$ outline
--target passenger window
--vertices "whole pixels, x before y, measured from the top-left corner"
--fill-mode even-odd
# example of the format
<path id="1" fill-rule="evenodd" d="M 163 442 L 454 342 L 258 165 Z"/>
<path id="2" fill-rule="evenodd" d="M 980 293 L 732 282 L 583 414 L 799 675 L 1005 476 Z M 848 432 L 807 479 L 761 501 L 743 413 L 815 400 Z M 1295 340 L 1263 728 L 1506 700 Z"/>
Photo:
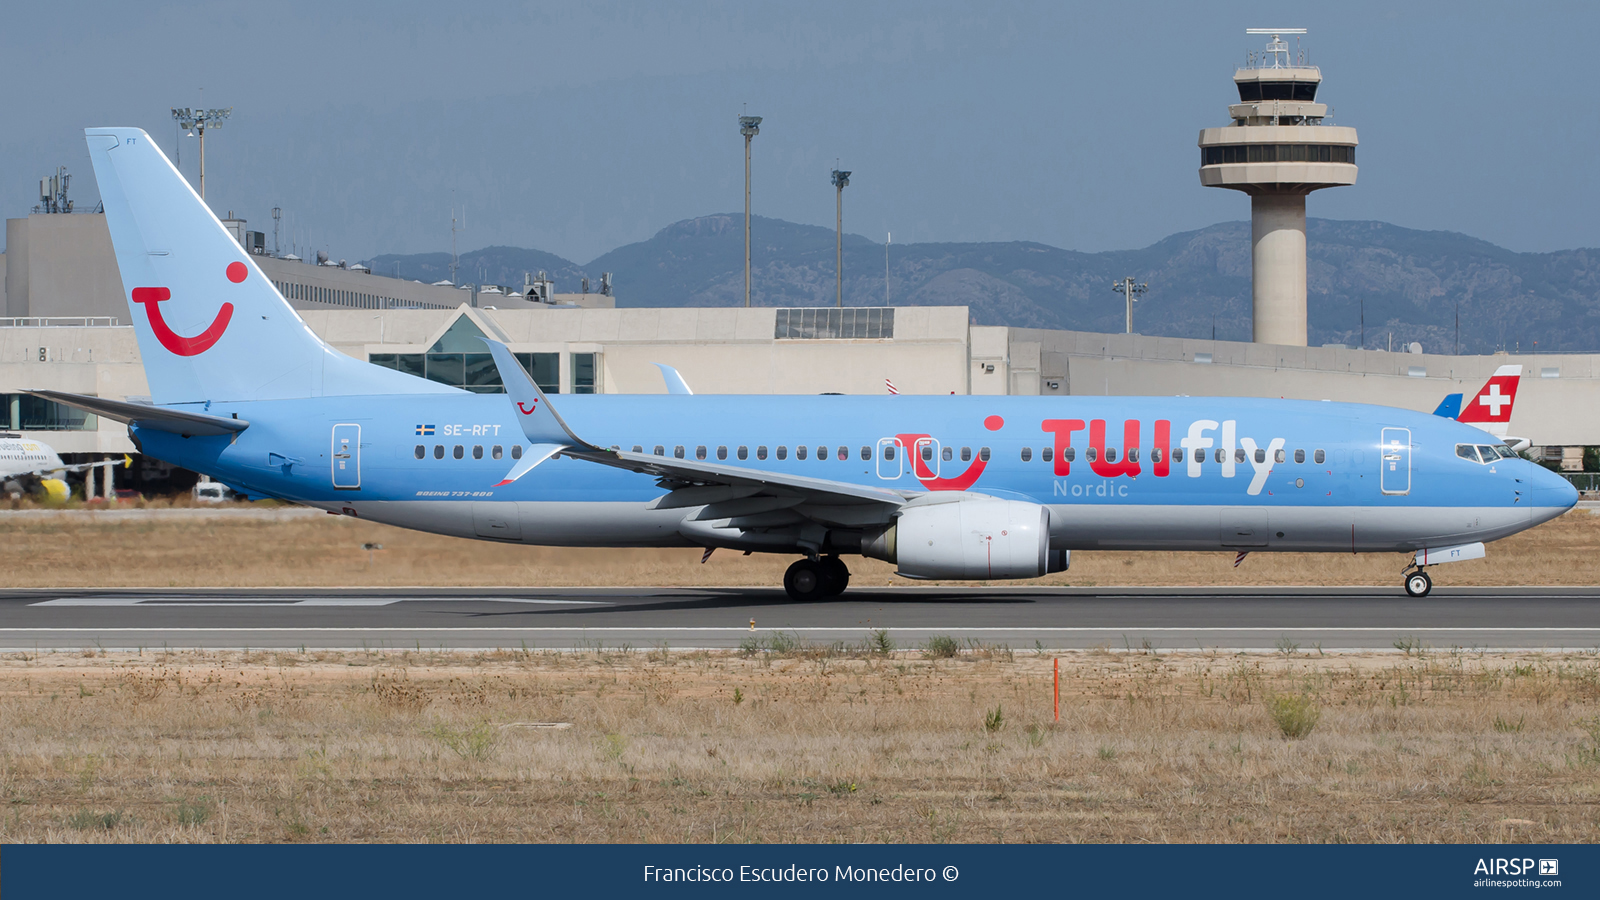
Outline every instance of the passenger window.
<path id="1" fill-rule="evenodd" d="M 883 459 L 887 461 L 893 461 L 896 456 L 895 444 L 885 444 L 883 447 Z"/>
<path id="2" fill-rule="evenodd" d="M 1280 448 L 1275 451 L 1274 459 L 1275 463 L 1283 463 L 1286 461 L 1285 450 Z"/>
<path id="3" fill-rule="evenodd" d="M 1173 462 L 1178 463 L 1184 462 L 1185 452 L 1183 448 L 1177 448 L 1172 451 L 1172 458 Z"/>
<path id="4" fill-rule="evenodd" d="M 953 461 L 953 448 L 947 446 L 942 448 L 941 453 L 941 459 L 944 461 Z"/>
<path id="5" fill-rule="evenodd" d="M 443 445 L 435 445 L 433 453 L 435 459 L 444 459 L 445 449 Z"/>
<path id="6" fill-rule="evenodd" d="M 1051 462 L 1053 458 L 1053 448 L 1048 446 L 1041 449 L 1041 460 L 1047 462 Z"/>
<path id="7" fill-rule="evenodd" d="M 1095 448 L 1091 447 L 1085 449 L 1085 460 L 1093 462 L 1097 459 L 1097 452 Z"/>
<path id="8" fill-rule="evenodd" d="M 1314 464 L 1321 465 L 1325 463 L 1326 456 L 1324 450 L 1318 448 L 1314 453 Z"/>
<path id="9" fill-rule="evenodd" d="M 1234 458 L 1236 463 L 1243 463 L 1247 462 L 1247 456 L 1245 451 L 1241 448 L 1236 448 L 1234 452 Z"/>
<path id="10" fill-rule="evenodd" d="M 1294 461 L 1298 464 L 1303 464 L 1305 461 L 1305 453 L 1304 449 L 1296 449 L 1294 452 Z"/>
<path id="11" fill-rule="evenodd" d="M 707 453 L 707 448 L 703 445 L 696 446 L 695 455 L 696 460 L 702 460 L 706 459 Z"/>
<path id="12" fill-rule="evenodd" d="M 797 460 L 804 460 L 808 458 L 808 448 L 804 445 L 798 445 L 795 451 L 795 456 Z M 780 459 L 781 457 L 781 450 L 780 452 Z"/>
<path id="13" fill-rule="evenodd" d="M 779 460 L 785 460 L 787 457 L 787 448 L 783 445 L 779 445 L 776 449 L 776 458 Z"/>
<path id="14" fill-rule="evenodd" d="M 1133 448 L 1127 451 L 1127 459 L 1131 462 L 1137 463 L 1139 460 L 1139 448 Z"/>
<path id="15" fill-rule="evenodd" d="M 1021 450 L 1021 461 L 1026 462 L 1031 461 L 1032 455 L 1032 450 L 1028 447 L 1023 447 Z"/>
<path id="16" fill-rule="evenodd" d="M 1226 458 L 1226 451 L 1221 448 L 1216 448 L 1214 455 L 1214 459 L 1216 463 L 1223 463 Z"/>
<path id="17" fill-rule="evenodd" d="M 1106 449 L 1104 453 L 1106 463 L 1107 462 L 1115 462 L 1118 454 L 1116 448 L 1112 447 Z"/>
<path id="18" fill-rule="evenodd" d="M 491 452 L 492 458 L 498 460 L 503 457 L 503 449 L 501 445 L 493 445 Z"/>
<path id="19" fill-rule="evenodd" d="M 747 446 L 741 445 L 737 448 L 736 455 L 739 460 L 746 460 L 748 457 L 748 451 Z"/>
<path id="20" fill-rule="evenodd" d="M 454 445 L 452 453 L 453 457 L 458 460 L 463 459 L 464 455 L 464 445 Z"/>
<path id="21" fill-rule="evenodd" d="M 632 448 L 632 452 L 638 454 L 643 454 L 643 449 L 642 445 L 634 445 Z"/>
<path id="22" fill-rule="evenodd" d="M 819 446 L 817 449 L 817 459 L 820 461 L 828 459 L 828 448 L 824 446 Z"/>
<path id="23" fill-rule="evenodd" d="M 968 447 L 962 447 L 960 455 L 962 462 L 970 461 L 972 457 L 971 449 Z"/>
<path id="24" fill-rule="evenodd" d="M 1162 461 L 1163 453 L 1161 448 L 1153 448 L 1150 455 L 1150 460 L 1154 463 L 1159 463 Z"/>
<path id="25" fill-rule="evenodd" d="M 483 445 L 475 445 L 473 448 L 472 455 L 475 460 L 481 460 L 483 457 Z"/>
<path id="26" fill-rule="evenodd" d="M 425 445 L 415 445 L 414 455 L 416 459 L 424 459 L 426 455 L 426 450 Z"/>
<path id="27" fill-rule="evenodd" d="M 990 460 L 991 456 L 990 448 L 986 447 L 981 447 L 979 451 L 979 459 L 986 462 Z"/>
<path id="28" fill-rule="evenodd" d="M 839 461 L 847 461 L 849 456 L 847 447 L 842 445 L 838 449 L 837 454 Z"/>
<path id="29" fill-rule="evenodd" d="M 921 458 L 925 461 L 931 461 L 933 458 L 933 450 L 931 445 L 925 444 L 920 447 L 920 452 Z"/>
<path id="30" fill-rule="evenodd" d="M 860 453 L 861 459 L 865 461 L 870 461 L 872 458 L 872 453 L 871 448 L 867 446 L 862 446 Z"/>
<path id="31" fill-rule="evenodd" d="M 653 449 L 653 455 L 660 456 L 664 456 L 664 449 L 663 445 L 655 445 Z"/>
<path id="32" fill-rule="evenodd" d="M 1266 450 L 1259 448 L 1254 451 L 1254 459 L 1257 464 L 1265 463 L 1266 459 Z"/>
<path id="33" fill-rule="evenodd" d="M 1076 456 L 1076 452 L 1075 448 L 1069 446 L 1062 449 L 1062 459 L 1069 463 L 1075 461 Z"/>
<path id="34" fill-rule="evenodd" d="M 716 453 L 717 460 L 727 460 L 727 446 L 718 446 Z"/>
<path id="35" fill-rule="evenodd" d="M 766 445 L 758 445 L 756 452 L 756 456 L 758 460 L 766 460 L 768 453 Z"/>

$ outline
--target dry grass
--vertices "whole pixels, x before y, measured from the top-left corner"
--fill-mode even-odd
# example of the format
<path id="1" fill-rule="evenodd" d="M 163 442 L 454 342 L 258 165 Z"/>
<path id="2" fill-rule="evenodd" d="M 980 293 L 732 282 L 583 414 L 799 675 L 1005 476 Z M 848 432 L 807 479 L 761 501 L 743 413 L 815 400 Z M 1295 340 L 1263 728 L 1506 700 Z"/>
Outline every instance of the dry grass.
<path id="1" fill-rule="evenodd" d="M 1063 659 L 1062 722 L 1051 722 L 1051 660 L 992 647 L 950 658 L 796 649 L 786 654 L 508 653 L 49 655 L 0 659 L 0 841 L 204 841 L 1015 842 L 1029 841 L 1592 842 L 1600 839 L 1600 664 L 1594 656 L 1256 656 L 1075 654 Z M 1302 696 L 1319 715 L 1313 731 L 1287 740 L 1270 714 L 1273 697 Z"/>
<path id="2" fill-rule="evenodd" d="M 777 585 L 792 557 L 718 552 L 707 565 L 699 565 L 700 550 L 612 550 L 524 547 L 430 535 L 337 516 L 183 520 L 156 518 L 113 521 L 72 513 L 49 517 L 7 517 L 0 511 L 0 544 L 9 550 L 5 583 L 13 587 L 158 586 L 454 585 L 465 570 L 484 586 L 663 585 Z M 1256 554 L 1234 569 L 1232 553 L 1078 551 L 1070 571 L 1034 583 L 1088 585 L 1396 584 L 1406 560 L 1403 554 Z M 1580 511 L 1491 545 L 1488 559 L 1442 566 L 1433 571 L 1440 586 L 1479 584 L 1598 584 L 1600 575 L 1600 516 Z M 853 585 L 905 584 L 886 563 L 852 557 Z M 382 543 L 370 566 L 362 543 Z"/>

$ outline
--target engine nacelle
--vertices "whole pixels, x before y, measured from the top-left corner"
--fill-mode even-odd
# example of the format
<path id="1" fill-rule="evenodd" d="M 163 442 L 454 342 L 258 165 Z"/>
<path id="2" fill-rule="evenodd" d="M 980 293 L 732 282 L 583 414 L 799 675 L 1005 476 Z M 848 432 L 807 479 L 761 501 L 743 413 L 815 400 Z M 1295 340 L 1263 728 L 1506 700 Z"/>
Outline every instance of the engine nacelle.
<path id="1" fill-rule="evenodd" d="M 899 575 L 920 579 L 1005 579 L 1037 577 L 1066 568 L 1066 552 L 1050 552 L 1049 511 L 1040 504 L 967 495 L 966 499 L 907 506 L 886 530 L 863 539 L 862 554 L 897 564 Z"/>

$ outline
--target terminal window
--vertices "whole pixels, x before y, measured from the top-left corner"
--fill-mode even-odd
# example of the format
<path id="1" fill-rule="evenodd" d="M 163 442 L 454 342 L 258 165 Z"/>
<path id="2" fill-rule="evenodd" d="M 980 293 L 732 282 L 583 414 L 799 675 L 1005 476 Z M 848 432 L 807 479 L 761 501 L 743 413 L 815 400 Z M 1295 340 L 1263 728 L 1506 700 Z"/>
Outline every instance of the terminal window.
<path id="1" fill-rule="evenodd" d="M 98 416 L 62 404 L 24 394 L 0 394 L 0 428 L 15 431 L 93 431 L 98 429 Z"/>
<path id="2" fill-rule="evenodd" d="M 776 310 L 774 339 L 870 339 L 875 340 L 892 339 L 894 335 L 894 308 L 865 307 L 861 308 L 781 308 Z"/>

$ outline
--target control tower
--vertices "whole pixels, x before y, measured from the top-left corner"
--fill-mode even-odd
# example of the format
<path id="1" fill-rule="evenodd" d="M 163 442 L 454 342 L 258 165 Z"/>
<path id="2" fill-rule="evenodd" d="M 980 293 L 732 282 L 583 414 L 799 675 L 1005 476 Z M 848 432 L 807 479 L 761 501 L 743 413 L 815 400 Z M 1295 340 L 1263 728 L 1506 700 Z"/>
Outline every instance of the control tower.
<path id="1" fill-rule="evenodd" d="M 1229 106 L 1230 126 L 1201 129 L 1198 144 L 1201 150 L 1200 181 L 1205 186 L 1235 189 L 1252 196 L 1253 341 L 1263 343 L 1303 346 L 1307 344 L 1306 196 L 1317 189 L 1355 184 L 1357 173 L 1355 162 L 1356 129 L 1322 124 L 1329 108 L 1315 97 L 1321 82 L 1320 69 L 1306 64 L 1304 51 L 1292 52 L 1281 36 L 1305 34 L 1305 29 L 1248 29 L 1247 34 L 1271 35 L 1264 52 L 1248 54 L 1246 65 L 1233 75 L 1240 102 Z"/>

